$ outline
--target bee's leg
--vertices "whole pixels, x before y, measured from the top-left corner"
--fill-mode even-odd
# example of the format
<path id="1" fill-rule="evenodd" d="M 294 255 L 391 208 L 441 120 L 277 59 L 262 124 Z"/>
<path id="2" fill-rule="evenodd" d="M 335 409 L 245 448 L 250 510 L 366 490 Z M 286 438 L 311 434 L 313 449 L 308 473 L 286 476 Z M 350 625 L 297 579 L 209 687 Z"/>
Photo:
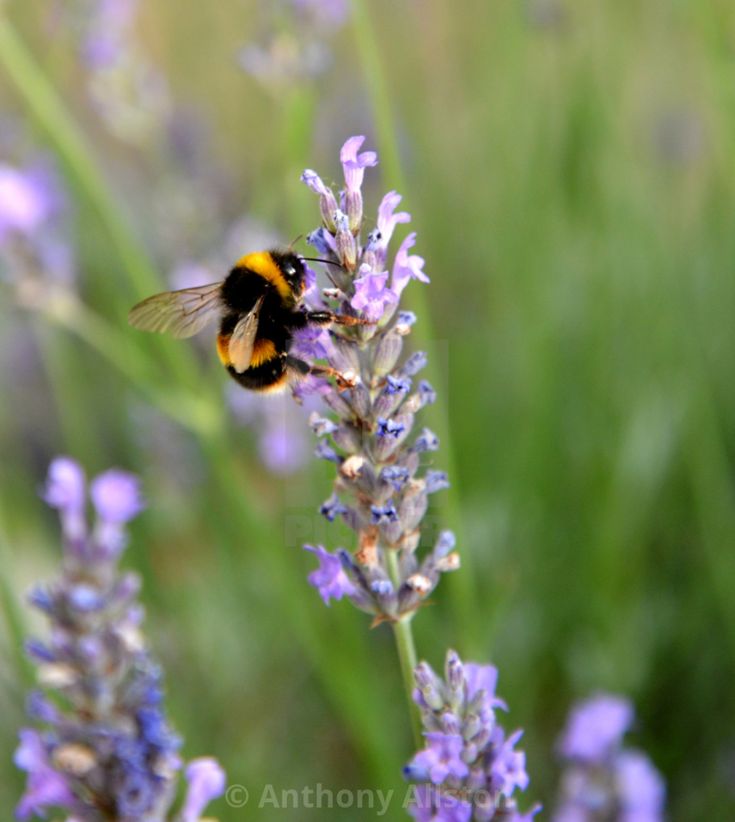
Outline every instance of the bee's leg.
<path id="1" fill-rule="evenodd" d="M 330 379 L 334 379 L 337 385 L 340 390 L 346 390 L 354 387 L 356 383 L 355 376 L 348 374 L 343 374 L 331 367 L 311 364 L 294 356 L 290 355 L 286 357 L 286 365 L 288 369 L 298 377 L 304 378 L 308 375 Z"/>
<path id="2" fill-rule="evenodd" d="M 320 311 L 310 311 L 305 314 L 308 323 L 316 325 L 324 325 L 337 324 L 346 326 L 365 325 L 375 324 L 368 320 L 348 315 L 334 313 L 326 310 Z"/>

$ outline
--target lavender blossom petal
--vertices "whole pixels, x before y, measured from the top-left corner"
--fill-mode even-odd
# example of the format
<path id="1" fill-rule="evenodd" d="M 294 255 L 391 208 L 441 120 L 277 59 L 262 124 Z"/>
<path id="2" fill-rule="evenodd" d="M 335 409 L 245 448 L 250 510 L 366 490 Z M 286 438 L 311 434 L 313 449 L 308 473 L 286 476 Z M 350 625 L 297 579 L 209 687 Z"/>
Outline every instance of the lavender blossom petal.
<path id="1" fill-rule="evenodd" d="M 186 778 L 189 784 L 184 804 L 181 811 L 180 822 L 197 822 L 208 803 L 224 793 L 226 782 L 225 773 L 216 760 L 210 758 L 202 757 L 191 761 L 187 766 L 185 772 Z"/>

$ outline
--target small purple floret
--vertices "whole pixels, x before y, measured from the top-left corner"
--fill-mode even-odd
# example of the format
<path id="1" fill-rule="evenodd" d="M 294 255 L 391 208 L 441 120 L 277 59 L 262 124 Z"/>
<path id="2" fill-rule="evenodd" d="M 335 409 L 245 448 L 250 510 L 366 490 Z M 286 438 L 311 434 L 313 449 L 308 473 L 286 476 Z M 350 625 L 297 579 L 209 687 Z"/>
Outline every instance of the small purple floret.
<path id="1" fill-rule="evenodd" d="M 320 545 L 304 545 L 304 549 L 315 554 L 320 564 L 319 568 L 308 575 L 308 582 L 317 589 L 325 604 L 329 605 L 331 599 L 339 600 L 346 596 L 352 595 L 355 591 L 354 586 L 345 573 L 339 556 L 328 552 Z"/>

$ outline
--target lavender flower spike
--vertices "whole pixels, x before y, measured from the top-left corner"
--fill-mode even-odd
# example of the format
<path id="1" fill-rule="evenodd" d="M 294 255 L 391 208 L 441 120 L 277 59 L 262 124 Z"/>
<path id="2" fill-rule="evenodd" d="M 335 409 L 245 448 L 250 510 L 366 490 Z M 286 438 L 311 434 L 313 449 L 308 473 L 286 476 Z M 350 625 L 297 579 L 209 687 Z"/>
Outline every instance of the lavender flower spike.
<path id="1" fill-rule="evenodd" d="M 37 665 L 38 680 L 44 690 L 30 694 L 29 715 L 44 729 L 22 728 L 14 763 L 27 772 L 27 788 L 17 807 L 16 818 L 23 820 L 45 815 L 48 808 L 63 811 L 75 822 L 102 822 L 111 818 L 123 822 L 162 822 L 169 820 L 181 761 L 177 753 L 181 742 L 169 726 L 164 712 L 160 671 L 146 649 L 141 633 L 142 610 L 136 599 L 141 584 L 136 574 L 121 571 L 117 564 L 126 542 L 125 524 L 144 507 L 136 477 L 113 469 L 92 480 L 90 491 L 97 522 L 90 530 L 85 515 L 86 485 L 82 469 L 72 460 L 62 456 L 51 463 L 43 498 L 60 512 L 63 538 L 63 567 L 56 582 L 33 591 L 29 601 L 49 618 L 51 631 L 48 642 L 32 641 L 27 645 Z M 194 760 L 186 770 L 191 788 L 178 822 L 196 822 L 207 802 L 224 791 L 224 774 L 214 760 Z"/>
<path id="2" fill-rule="evenodd" d="M 596 822 L 601 819 L 610 822 L 661 822 L 664 817 L 665 787 L 662 778 L 646 755 L 639 751 L 623 748 L 623 736 L 630 727 L 634 718 L 633 707 L 627 699 L 616 695 L 600 694 L 576 706 L 572 711 L 559 743 L 559 751 L 567 762 L 567 768 L 563 776 L 559 801 L 552 822 Z"/>
<path id="3" fill-rule="evenodd" d="M 404 777 L 419 784 L 409 812 L 417 820 L 500 822 L 520 822 L 531 819 L 539 807 L 524 815 L 518 811 L 513 796 L 515 789 L 525 790 L 529 782 L 525 767 L 525 755 L 514 748 L 522 732 L 507 736 L 497 719 L 496 708 L 505 709 L 505 703 L 494 694 L 498 671 L 491 665 L 463 664 L 454 651 L 448 651 L 444 681 L 424 662 L 415 669 L 416 690 L 413 697 L 421 712 L 427 746 L 416 754 L 404 770 Z"/>
<path id="4" fill-rule="evenodd" d="M 335 463 L 336 475 L 333 494 L 321 510 L 330 522 L 338 516 L 357 533 L 357 550 L 338 566 L 337 557 L 324 549 L 307 547 L 319 558 L 320 568 L 308 577 L 325 601 L 346 596 L 355 606 L 371 614 L 376 622 L 406 623 L 428 599 L 443 573 L 459 568 L 459 554 L 444 550 L 445 541 L 419 553 L 418 548 L 429 495 L 449 486 L 447 475 L 433 469 L 426 472 L 424 452 L 438 449 L 438 438 L 427 429 L 416 435 L 415 415 L 436 396 L 432 388 L 422 381 L 415 390 L 411 378 L 427 363 L 422 353 L 402 358 L 404 342 L 416 317 L 399 309 L 400 297 L 411 279 L 427 284 L 422 258 L 408 253 L 417 239 L 414 232 L 404 239 L 391 266 L 387 247 L 397 226 L 410 220 L 409 213 L 396 211 L 401 198 L 395 191 L 385 195 L 377 211 L 377 229 L 363 238 L 362 185 L 366 169 L 377 164 L 377 154 L 362 150 L 364 136 L 350 137 L 339 152 L 346 185 L 335 195 L 315 171 L 305 171 L 302 180 L 318 197 L 322 225 L 308 236 L 329 263 L 327 273 L 337 288 L 324 290 L 324 300 L 335 313 L 357 314 L 371 323 L 367 325 L 334 328 L 324 352 L 331 368 L 356 375 L 354 387 L 326 387 L 322 398 L 334 414 L 318 427 L 322 438 L 318 453 Z"/>

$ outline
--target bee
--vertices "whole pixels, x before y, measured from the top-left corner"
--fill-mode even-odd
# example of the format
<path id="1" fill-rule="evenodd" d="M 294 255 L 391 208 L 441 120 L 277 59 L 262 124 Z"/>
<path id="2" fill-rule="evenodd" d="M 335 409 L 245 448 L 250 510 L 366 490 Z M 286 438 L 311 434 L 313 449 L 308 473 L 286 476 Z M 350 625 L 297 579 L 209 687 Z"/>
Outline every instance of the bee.
<path id="1" fill-rule="evenodd" d="M 327 326 L 333 324 L 348 326 L 368 324 L 366 320 L 325 310 L 308 310 L 302 305 L 307 283 L 305 259 L 290 251 L 269 250 L 250 253 L 240 258 L 223 281 L 154 295 L 135 305 L 128 314 L 129 323 L 137 329 L 170 334 L 177 338 L 187 338 L 196 334 L 209 324 L 218 321 L 217 350 L 220 360 L 232 378 L 246 389 L 267 393 L 282 391 L 307 375 L 334 378 L 341 389 L 351 387 L 353 383 L 333 368 L 311 364 L 290 353 L 294 332 L 309 326 Z"/>

